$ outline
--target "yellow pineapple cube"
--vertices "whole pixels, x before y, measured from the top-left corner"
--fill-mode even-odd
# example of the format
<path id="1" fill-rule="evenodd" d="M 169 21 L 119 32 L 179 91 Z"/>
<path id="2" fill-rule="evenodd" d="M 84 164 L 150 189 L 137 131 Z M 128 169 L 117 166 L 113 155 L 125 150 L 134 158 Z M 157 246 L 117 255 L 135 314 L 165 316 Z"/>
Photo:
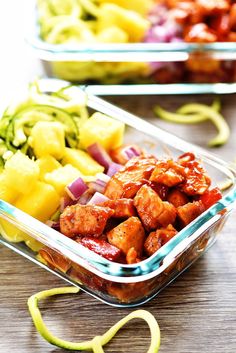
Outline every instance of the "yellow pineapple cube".
<path id="1" fill-rule="evenodd" d="M 97 40 L 98 42 L 109 43 L 124 43 L 128 42 L 128 36 L 126 32 L 120 28 L 116 26 L 111 26 L 111 27 L 101 30 L 97 35 Z"/>
<path id="2" fill-rule="evenodd" d="M 39 178 L 40 180 L 44 180 L 44 178 L 45 174 L 50 172 L 61 167 L 61 164 L 53 157 L 49 155 L 45 156 L 44 156 L 36 160 L 36 163 L 39 167 L 40 172 L 39 173 Z"/>
<path id="3" fill-rule="evenodd" d="M 56 190 L 59 195 L 62 196 L 65 194 L 65 187 L 73 181 L 79 177 L 83 178 L 83 176 L 80 171 L 76 168 L 69 164 L 54 170 L 50 173 L 46 173 L 44 178 L 45 182 L 52 185 Z"/>
<path id="4" fill-rule="evenodd" d="M 63 165 L 67 164 L 71 164 L 71 165 L 79 170 L 82 174 L 87 175 L 96 175 L 97 173 L 101 173 L 104 171 L 104 167 L 99 164 L 86 152 L 82 150 L 69 148 L 66 148 L 66 151 L 64 156 L 62 162 Z"/>
<path id="5" fill-rule="evenodd" d="M 112 3 L 117 5 L 123 8 L 137 12 L 144 16 L 148 14 L 149 10 L 150 10 L 154 3 L 154 0 L 111 0 L 98 0 L 98 1 L 100 4 L 105 3 Z"/>
<path id="6" fill-rule="evenodd" d="M 7 177 L 5 172 L 3 171 L 0 175 L 0 199 L 1 199 L 7 202 L 12 203 L 16 200 L 17 196 L 19 196 L 19 192 L 18 192 L 14 189 L 13 189 L 9 186 Z"/>
<path id="7" fill-rule="evenodd" d="M 47 221 L 51 216 L 56 211 L 59 206 L 60 202 L 60 198 L 54 187 L 50 185 L 43 182 L 38 181 L 35 186 L 31 192 L 20 197 L 19 197 L 15 203 L 16 207 L 29 214 L 39 220 L 43 222 Z"/>
<path id="8" fill-rule="evenodd" d="M 100 6 L 101 11 L 99 12 L 98 25 L 99 30 L 113 26 L 118 26 L 128 34 L 129 38 L 129 42 L 140 42 L 143 38 L 150 25 L 149 21 L 142 16 L 138 13 L 134 11 L 125 9 L 115 4 L 109 3 L 105 3 Z"/>
<path id="9" fill-rule="evenodd" d="M 23 195 L 19 197 L 15 203 L 15 206 L 25 212 L 37 219 L 43 222 L 47 221 L 51 216 L 56 211 L 59 206 L 60 202 L 59 196 L 55 190 L 52 186 L 42 182 L 37 182 L 31 192 Z M 0 231 L 4 238 L 11 242 L 18 242 L 25 241 L 26 245 L 34 251 L 38 251 L 42 245 L 37 241 L 19 229 L 8 222 L 4 220 L 0 220 Z"/>
<path id="10" fill-rule="evenodd" d="M 34 151 L 35 155 L 39 158 L 47 155 L 51 155 L 57 159 L 61 159 L 63 157 L 65 150 L 65 133 L 63 125 L 61 123 L 53 121 L 47 122 L 49 121 L 38 121 L 34 126 L 31 132 L 30 143 Z"/>
<path id="11" fill-rule="evenodd" d="M 39 175 L 39 166 L 32 160 L 30 158 L 19 151 L 17 151 L 5 164 L 5 178 L 10 189 L 15 190 L 20 193 L 28 193 L 32 189 L 33 189 L 38 179 Z"/>
<path id="12" fill-rule="evenodd" d="M 103 114 L 96 112 L 84 123 L 80 130 L 80 141 L 81 147 L 86 149 L 87 147 L 96 142 L 100 144 L 107 150 L 120 146 L 123 142 L 124 129 L 125 125 L 123 123 Z"/>

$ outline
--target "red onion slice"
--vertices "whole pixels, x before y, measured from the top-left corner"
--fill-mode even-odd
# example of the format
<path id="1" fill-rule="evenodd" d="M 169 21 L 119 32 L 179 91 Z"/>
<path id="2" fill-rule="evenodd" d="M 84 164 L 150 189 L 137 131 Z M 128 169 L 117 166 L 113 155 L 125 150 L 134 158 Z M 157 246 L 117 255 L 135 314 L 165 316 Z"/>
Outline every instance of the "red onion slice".
<path id="1" fill-rule="evenodd" d="M 77 202 L 82 205 L 86 205 L 92 197 L 94 193 L 94 191 L 90 189 L 88 189 L 88 190 L 84 192 Z"/>
<path id="2" fill-rule="evenodd" d="M 83 193 L 88 189 L 88 187 L 85 183 L 82 178 L 79 177 L 70 184 L 65 188 L 67 193 L 73 201 L 74 200 L 78 200 Z"/>
<path id="3" fill-rule="evenodd" d="M 129 146 L 125 147 L 122 151 L 122 152 L 125 156 L 126 158 L 130 159 L 134 157 L 140 156 L 141 153 L 140 152 L 137 148 L 134 147 L 136 146 Z"/>
<path id="4" fill-rule="evenodd" d="M 106 151 L 100 144 L 96 143 L 94 143 L 87 148 L 87 150 L 91 157 L 97 161 L 100 165 L 104 166 L 106 170 L 109 168 L 110 163 L 112 163 L 112 161 L 109 155 Z"/>
<path id="5" fill-rule="evenodd" d="M 60 231 L 60 223 L 61 222 L 57 221 L 48 220 L 46 223 L 48 226 L 58 231 Z"/>
<path id="6" fill-rule="evenodd" d="M 123 166 L 117 163 L 113 162 L 114 163 L 111 163 L 108 169 L 107 174 L 110 178 L 111 177 L 123 167 Z"/>
<path id="7" fill-rule="evenodd" d="M 60 212 L 63 212 L 66 207 L 69 206 L 70 206 L 76 203 L 76 200 L 72 200 L 70 196 L 69 198 L 69 195 L 67 195 L 63 196 L 60 200 Z"/>
<path id="8" fill-rule="evenodd" d="M 97 205 L 109 200 L 109 198 L 99 192 L 95 192 L 95 193 L 89 201 L 88 204 L 92 204 Z"/>
<path id="9" fill-rule="evenodd" d="M 99 173 L 95 176 L 98 178 L 93 182 L 90 182 L 88 187 L 98 192 L 103 193 L 105 190 L 106 185 L 110 178 L 109 176 L 103 173 Z"/>

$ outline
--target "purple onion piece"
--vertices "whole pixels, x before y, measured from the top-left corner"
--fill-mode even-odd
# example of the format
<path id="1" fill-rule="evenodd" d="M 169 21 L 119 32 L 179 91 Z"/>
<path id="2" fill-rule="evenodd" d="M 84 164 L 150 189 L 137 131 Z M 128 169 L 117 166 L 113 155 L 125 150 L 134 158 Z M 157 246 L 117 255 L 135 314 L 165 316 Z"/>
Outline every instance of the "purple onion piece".
<path id="1" fill-rule="evenodd" d="M 82 205 L 86 205 L 92 197 L 94 195 L 94 191 L 90 189 L 88 189 L 88 190 L 84 192 L 82 196 L 79 198 L 78 203 Z"/>
<path id="2" fill-rule="evenodd" d="M 131 159 L 131 158 L 136 157 L 140 155 L 140 151 L 136 148 L 133 146 L 129 146 L 125 148 L 124 148 L 122 152 L 125 156 L 126 158 Z"/>
<path id="3" fill-rule="evenodd" d="M 78 200 L 83 193 L 88 189 L 88 187 L 85 182 L 84 182 L 82 178 L 79 177 L 70 184 L 65 188 L 67 193 L 73 201 L 74 200 Z"/>
<path id="4" fill-rule="evenodd" d="M 109 155 L 106 151 L 100 144 L 96 143 L 94 143 L 87 148 L 87 150 L 91 157 L 95 160 L 107 170 L 109 167 L 110 163 L 112 163 L 112 161 Z"/>
<path id="5" fill-rule="evenodd" d="M 103 193 L 105 191 L 106 183 L 99 181 L 98 182 L 96 181 L 94 182 L 90 182 L 89 184 L 89 188 L 95 191 L 96 192 Z"/>
<path id="6" fill-rule="evenodd" d="M 57 221 L 48 220 L 46 223 L 48 226 L 58 231 L 60 231 L 60 223 L 61 222 Z"/>
<path id="7" fill-rule="evenodd" d="M 106 197 L 106 196 L 99 192 L 95 192 L 95 193 L 89 201 L 88 204 L 92 204 L 97 205 L 102 203 L 110 199 Z"/>
<path id="8" fill-rule="evenodd" d="M 63 212 L 66 207 L 69 206 L 70 206 L 76 203 L 76 200 L 72 200 L 69 196 L 70 195 L 67 195 L 63 196 L 60 200 L 60 212 Z"/>
<path id="9" fill-rule="evenodd" d="M 111 163 L 108 169 L 107 174 L 110 178 L 111 177 L 123 167 L 123 166 L 117 163 L 113 162 L 114 163 Z"/>

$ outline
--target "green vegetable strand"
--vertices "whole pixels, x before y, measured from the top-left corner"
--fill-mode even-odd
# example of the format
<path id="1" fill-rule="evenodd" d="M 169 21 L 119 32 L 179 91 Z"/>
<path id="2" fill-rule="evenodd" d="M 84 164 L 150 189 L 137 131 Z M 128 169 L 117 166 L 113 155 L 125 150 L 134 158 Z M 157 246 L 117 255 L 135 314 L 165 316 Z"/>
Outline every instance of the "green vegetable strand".
<path id="1" fill-rule="evenodd" d="M 220 107 L 220 103 L 217 99 L 213 103 L 212 107 L 203 104 L 193 103 L 184 105 L 179 108 L 176 113 L 173 113 L 165 110 L 159 106 L 156 106 L 154 109 L 155 114 L 160 117 L 160 118 L 171 122 L 183 124 L 192 124 L 199 123 L 204 121 L 209 120 L 213 123 L 218 131 L 217 135 L 207 143 L 211 147 L 219 146 L 226 143 L 228 139 L 230 134 L 230 130 L 228 125 L 223 116 L 219 113 Z"/>
<path id="2" fill-rule="evenodd" d="M 150 329 L 151 337 L 151 342 L 147 353 L 157 353 L 159 349 L 160 343 L 160 330 L 157 322 L 153 315 L 147 311 L 143 310 L 137 310 L 132 312 L 128 315 L 119 321 L 114 325 L 106 332 L 101 336 L 95 336 L 92 340 L 75 343 L 58 338 L 51 333 L 46 326 L 42 318 L 40 311 L 38 307 L 38 302 L 42 299 L 59 294 L 78 293 L 79 289 L 75 287 L 64 287 L 62 288 L 57 288 L 43 291 L 31 296 L 28 300 L 28 305 L 31 316 L 35 326 L 37 330 L 45 340 L 54 345 L 64 349 L 73 350 L 91 350 L 95 353 L 104 353 L 103 346 L 108 343 L 123 326 L 129 321 L 133 319 L 140 318 L 146 321 Z"/>

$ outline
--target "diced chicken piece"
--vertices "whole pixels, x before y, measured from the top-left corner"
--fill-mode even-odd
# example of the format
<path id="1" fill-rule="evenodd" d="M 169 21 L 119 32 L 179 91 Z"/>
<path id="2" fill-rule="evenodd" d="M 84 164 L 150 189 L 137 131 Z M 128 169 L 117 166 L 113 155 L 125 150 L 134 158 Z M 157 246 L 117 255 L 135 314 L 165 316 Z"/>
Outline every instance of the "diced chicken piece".
<path id="1" fill-rule="evenodd" d="M 228 11 L 230 7 L 230 2 L 227 0 L 196 0 L 196 4 L 199 5 L 201 11 L 204 12 L 204 15 L 218 15 L 222 13 L 224 13 Z"/>
<path id="2" fill-rule="evenodd" d="M 114 210 L 114 215 L 113 213 L 112 217 L 117 218 L 128 218 L 134 216 L 136 216 L 136 208 L 135 210 L 133 199 L 129 199 L 123 198 L 124 199 L 108 200 L 99 205 L 106 207 L 108 207 Z"/>
<path id="3" fill-rule="evenodd" d="M 207 43 L 212 43 L 217 41 L 217 37 L 215 33 L 204 23 L 198 23 L 188 27 L 188 28 L 185 32 L 184 40 L 187 42 Z"/>
<path id="4" fill-rule="evenodd" d="M 163 184 L 169 187 L 172 187 L 177 185 L 183 182 L 184 180 L 184 175 L 183 177 L 184 172 L 184 168 L 180 166 L 175 162 L 173 160 L 170 160 L 166 161 L 162 161 L 158 162 L 156 167 L 153 172 L 150 178 L 151 181 L 155 181 L 155 182 Z"/>
<path id="5" fill-rule="evenodd" d="M 122 254 L 121 250 L 114 246 L 110 244 L 105 240 L 103 239 L 99 239 L 92 237 L 84 237 L 82 238 L 77 238 L 76 241 L 84 246 L 89 249 L 93 251 L 103 257 L 111 261 L 118 261 Z"/>
<path id="6" fill-rule="evenodd" d="M 127 264 L 131 264 L 140 262 L 141 261 L 138 257 L 137 251 L 136 251 L 133 247 L 129 249 L 127 254 L 126 256 L 126 260 Z"/>
<path id="7" fill-rule="evenodd" d="M 116 227 L 107 233 L 107 236 L 109 243 L 115 246 L 121 250 L 126 254 L 128 254 L 128 252 L 132 247 L 137 252 L 137 256 L 141 256 L 145 236 L 145 232 L 140 220 L 136 217 L 130 217 L 125 221 L 121 223 Z"/>
<path id="8" fill-rule="evenodd" d="M 204 194 L 200 196 L 200 199 L 203 204 L 206 210 L 222 198 L 222 194 L 219 188 L 217 187 L 214 188 L 210 190 L 207 190 Z"/>
<path id="9" fill-rule="evenodd" d="M 119 164 L 124 165 L 133 157 L 143 155 L 143 153 L 141 149 L 138 146 L 134 145 L 123 145 L 121 146 L 111 150 L 110 153 L 110 155 L 113 161 Z"/>
<path id="10" fill-rule="evenodd" d="M 45 260 L 50 267 L 54 269 L 58 269 L 64 273 L 66 273 L 70 268 L 72 264 L 72 262 L 68 259 L 58 252 L 47 247 L 44 247 L 38 251 L 41 257 Z"/>
<path id="11" fill-rule="evenodd" d="M 163 207 L 162 211 L 158 217 L 158 221 L 161 226 L 165 227 L 169 224 L 173 224 L 175 222 L 176 216 L 176 208 L 170 203 L 165 201 L 161 203 Z"/>
<path id="12" fill-rule="evenodd" d="M 177 234 L 177 232 L 175 228 L 170 224 L 165 228 L 158 229 L 155 231 L 150 233 L 145 241 L 144 246 L 145 252 L 150 256 L 152 255 L 158 250 L 172 238 Z"/>
<path id="13" fill-rule="evenodd" d="M 195 158 L 195 156 L 191 153 L 187 153 L 181 156 L 180 156 L 178 160 L 179 164 L 184 167 L 185 179 L 185 180 L 181 185 L 181 187 L 182 191 L 188 195 L 201 195 L 205 193 L 205 192 L 209 187 L 211 183 L 211 181 L 209 177 L 203 167 L 201 167 L 199 163 Z"/>
<path id="14" fill-rule="evenodd" d="M 85 205 L 75 204 L 77 205 L 68 206 L 63 212 L 60 217 L 60 229 L 63 234 L 69 237 L 73 237 L 78 235 L 87 236 L 92 236 L 97 237 L 101 235 L 106 225 L 108 219 L 114 214 L 113 210 L 107 207 L 98 206 L 92 205 Z"/>
<path id="15" fill-rule="evenodd" d="M 176 211 L 174 206 L 168 202 L 162 201 L 155 191 L 150 187 L 144 184 L 137 193 L 134 199 L 134 204 L 145 228 L 149 231 L 155 229 L 160 226 L 166 226 L 169 224 L 173 224 L 175 220 L 176 216 Z"/>
<path id="16" fill-rule="evenodd" d="M 150 180 L 145 184 L 151 187 L 160 197 L 162 200 L 166 200 L 167 198 L 168 193 L 169 189 L 169 187 L 163 184 L 157 183 L 153 181 L 150 181 Z"/>
<path id="17" fill-rule="evenodd" d="M 174 205 L 176 208 L 185 204 L 189 202 L 189 201 L 188 197 L 184 193 L 177 189 L 174 189 L 168 194 L 167 201 Z"/>
<path id="18" fill-rule="evenodd" d="M 157 161 L 155 157 L 145 157 L 139 156 L 141 157 L 135 157 L 130 160 L 124 167 L 113 176 L 111 178 L 107 184 L 104 195 L 111 199 L 126 198 L 133 198 L 142 185 L 146 183 L 155 167 Z"/>
<path id="19" fill-rule="evenodd" d="M 183 227 L 184 227 L 194 220 L 196 218 L 202 213 L 206 210 L 205 209 L 202 202 L 200 201 L 196 201 L 191 203 L 191 202 L 177 208 L 177 213 L 178 217 L 180 220 Z"/>

